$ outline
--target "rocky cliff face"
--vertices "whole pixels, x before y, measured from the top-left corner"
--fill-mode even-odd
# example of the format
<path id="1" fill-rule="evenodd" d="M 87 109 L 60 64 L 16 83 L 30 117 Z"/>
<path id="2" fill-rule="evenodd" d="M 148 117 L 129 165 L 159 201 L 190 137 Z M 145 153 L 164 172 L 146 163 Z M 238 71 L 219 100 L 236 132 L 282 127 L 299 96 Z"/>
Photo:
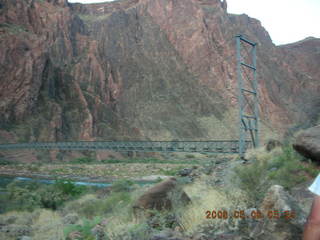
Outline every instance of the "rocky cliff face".
<path id="1" fill-rule="evenodd" d="M 294 44 L 277 47 L 272 42 L 268 34 L 259 21 L 244 15 L 227 14 L 227 1 L 211 0 L 123 0 L 107 3 L 85 5 L 69 3 L 65 0 L 0 0 L 0 122 L 2 141 L 38 141 L 112 139 L 150 139 L 155 140 L 237 138 L 237 117 L 235 53 L 235 35 L 239 33 L 258 43 L 258 61 L 262 119 L 264 126 L 282 130 L 309 120 L 316 121 L 319 106 L 311 104 L 319 93 L 320 72 L 318 66 L 320 62 L 320 39 L 310 39 Z M 313 106 L 308 111 L 300 105 Z"/>

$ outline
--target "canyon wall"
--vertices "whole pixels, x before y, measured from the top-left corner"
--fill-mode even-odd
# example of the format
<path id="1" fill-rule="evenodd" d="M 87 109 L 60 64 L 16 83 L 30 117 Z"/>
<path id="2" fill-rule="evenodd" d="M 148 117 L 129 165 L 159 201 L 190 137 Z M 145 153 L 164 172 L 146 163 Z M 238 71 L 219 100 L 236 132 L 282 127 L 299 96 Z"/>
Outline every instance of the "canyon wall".
<path id="1" fill-rule="evenodd" d="M 267 138 L 274 131 L 283 134 L 290 129 L 295 129 L 318 122 L 320 82 L 320 39 L 309 38 L 297 43 L 275 47 L 270 37 L 259 21 L 246 15 L 236 15 L 227 13 L 227 2 L 218 0 L 120 0 L 115 2 L 85 5 L 69 3 L 65 0 L 0 0 L 0 142 L 58 141 L 67 140 L 191 140 L 234 139 L 238 138 L 237 123 L 238 113 L 235 44 L 234 36 L 240 33 L 258 44 L 257 52 L 262 138 Z"/>

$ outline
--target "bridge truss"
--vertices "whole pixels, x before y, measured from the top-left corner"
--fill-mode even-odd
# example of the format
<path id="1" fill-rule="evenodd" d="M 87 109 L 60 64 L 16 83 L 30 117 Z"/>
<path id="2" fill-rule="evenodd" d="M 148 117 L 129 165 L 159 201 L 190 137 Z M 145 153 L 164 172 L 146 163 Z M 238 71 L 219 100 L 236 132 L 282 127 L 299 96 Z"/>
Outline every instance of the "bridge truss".
<path id="1" fill-rule="evenodd" d="M 190 152 L 213 153 L 239 153 L 238 140 L 226 140 L 224 141 L 91 141 L 69 142 L 43 142 L 6 144 L 0 144 L 0 150 L 27 149 L 50 150 L 56 149 L 65 150 L 109 150 L 121 152 L 126 152 L 130 151 L 139 152 Z M 245 141 L 245 149 L 252 147 L 252 141 Z"/>

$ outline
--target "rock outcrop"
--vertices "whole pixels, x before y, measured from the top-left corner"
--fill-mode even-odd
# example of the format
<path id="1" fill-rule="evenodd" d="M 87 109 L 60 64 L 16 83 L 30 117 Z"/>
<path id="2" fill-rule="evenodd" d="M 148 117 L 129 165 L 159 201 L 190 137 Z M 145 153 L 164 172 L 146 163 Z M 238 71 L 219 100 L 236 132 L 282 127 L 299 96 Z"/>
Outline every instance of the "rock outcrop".
<path id="1" fill-rule="evenodd" d="M 133 206 L 134 211 L 136 216 L 140 216 L 141 211 L 150 210 L 171 210 L 174 206 L 174 204 L 184 205 L 189 203 L 191 200 L 184 191 L 178 188 L 177 184 L 177 180 L 174 178 L 171 178 L 159 183 L 152 187 L 141 196 L 139 198 Z"/>
<path id="2" fill-rule="evenodd" d="M 305 157 L 310 159 L 319 164 L 320 164 L 320 125 L 313 127 L 303 131 L 297 136 L 293 145 L 293 148 L 298 152 Z"/>
<path id="3" fill-rule="evenodd" d="M 11 142 L 81 140 L 108 140 L 145 139 L 155 140 L 190 139 L 194 140 L 215 139 L 234 139 L 237 134 L 237 92 L 234 35 L 241 33 L 258 44 L 258 63 L 261 103 L 262 122 L 266 127 L 281 129 L 317 119 L 318 106 L 314 100 L 320 90 L 319 52 L 320 39 L 310 38 L 299 43 L 276 47 L 259 21 L 244 15 L 227 14 L 227 1 L 213 0 L 127 0 L 85 5 L 69 3 L 65 0 L 0 0 L 0 129 L 0 142 Z M 8 132 L 15 137 L 8 138 Z M 301 104 L 311 108 L 303 108 Z"/>
<path id="4" fill-rule="evenodd" d="M 257 222 L 256 226 L 250 233 L 250 237 L 254 239 L 271 239 L 275 240 L 290 239 L 301 239 L 303 230 L 302 228 L 305 221 L 305 217 L 302 211 L 296 201 L 286 192 L 282 186 L 278 185 L 272 185 L 268 191 L 259 209 L 264 215 L 263 219 Z"/>

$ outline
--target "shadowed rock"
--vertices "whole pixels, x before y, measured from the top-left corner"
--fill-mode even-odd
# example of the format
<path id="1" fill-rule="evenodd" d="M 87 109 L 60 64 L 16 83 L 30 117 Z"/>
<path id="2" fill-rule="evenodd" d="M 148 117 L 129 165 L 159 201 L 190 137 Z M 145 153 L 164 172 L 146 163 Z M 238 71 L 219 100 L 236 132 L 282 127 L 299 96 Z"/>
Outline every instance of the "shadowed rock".
<path id="1" fill-rule="evenodd" d="M 293 143 L 293 148 L 299 153 L 305 157 L 311 159 L 311 160 L 317 162 L 319 165 L 320 161 L 320 124 L 319 126 L 313 127 L 306 130 L 299 134 L 296 139 L 294 145 Z"/>
<path id="2" fill-rule="evenodd" d="M 266 145 L 266 150 L 269 152 L 276 148 L 277 147 L 281 147 L 283 144 L 279 141 L 274 139 L 270 139 L 270 141 L 269 139 Z"/>
<path id="3" fill-rule="evenodd" d="M 159 210 L 170 210 L 173 208 L 175 201 L 180 205 L 185 205 L 191 201 L 187 194 L 177 186 L 177 180 L 174 178 L 171 178 L 159 183 L 152 187 L 139 198 L 136 202 L 133 207 L 136 214 L 139 209 L 142 210 L 152 209 Z"/>
<path id="4" fill-rule="evenodd" d="M 260 210 L 264 217 L 258 221 L 255 227 L 250 233 L 250 237 L 254 239 L 276 240 L 291 239 L 301 239 L 302 235 L 302 227 L 305 220 L 305 216 L 297 203 L 292 196 L 287 193 L 282 186 L 278 185 L 274 185 L 269 188 L 263 201 L 260 207 Z"/>

